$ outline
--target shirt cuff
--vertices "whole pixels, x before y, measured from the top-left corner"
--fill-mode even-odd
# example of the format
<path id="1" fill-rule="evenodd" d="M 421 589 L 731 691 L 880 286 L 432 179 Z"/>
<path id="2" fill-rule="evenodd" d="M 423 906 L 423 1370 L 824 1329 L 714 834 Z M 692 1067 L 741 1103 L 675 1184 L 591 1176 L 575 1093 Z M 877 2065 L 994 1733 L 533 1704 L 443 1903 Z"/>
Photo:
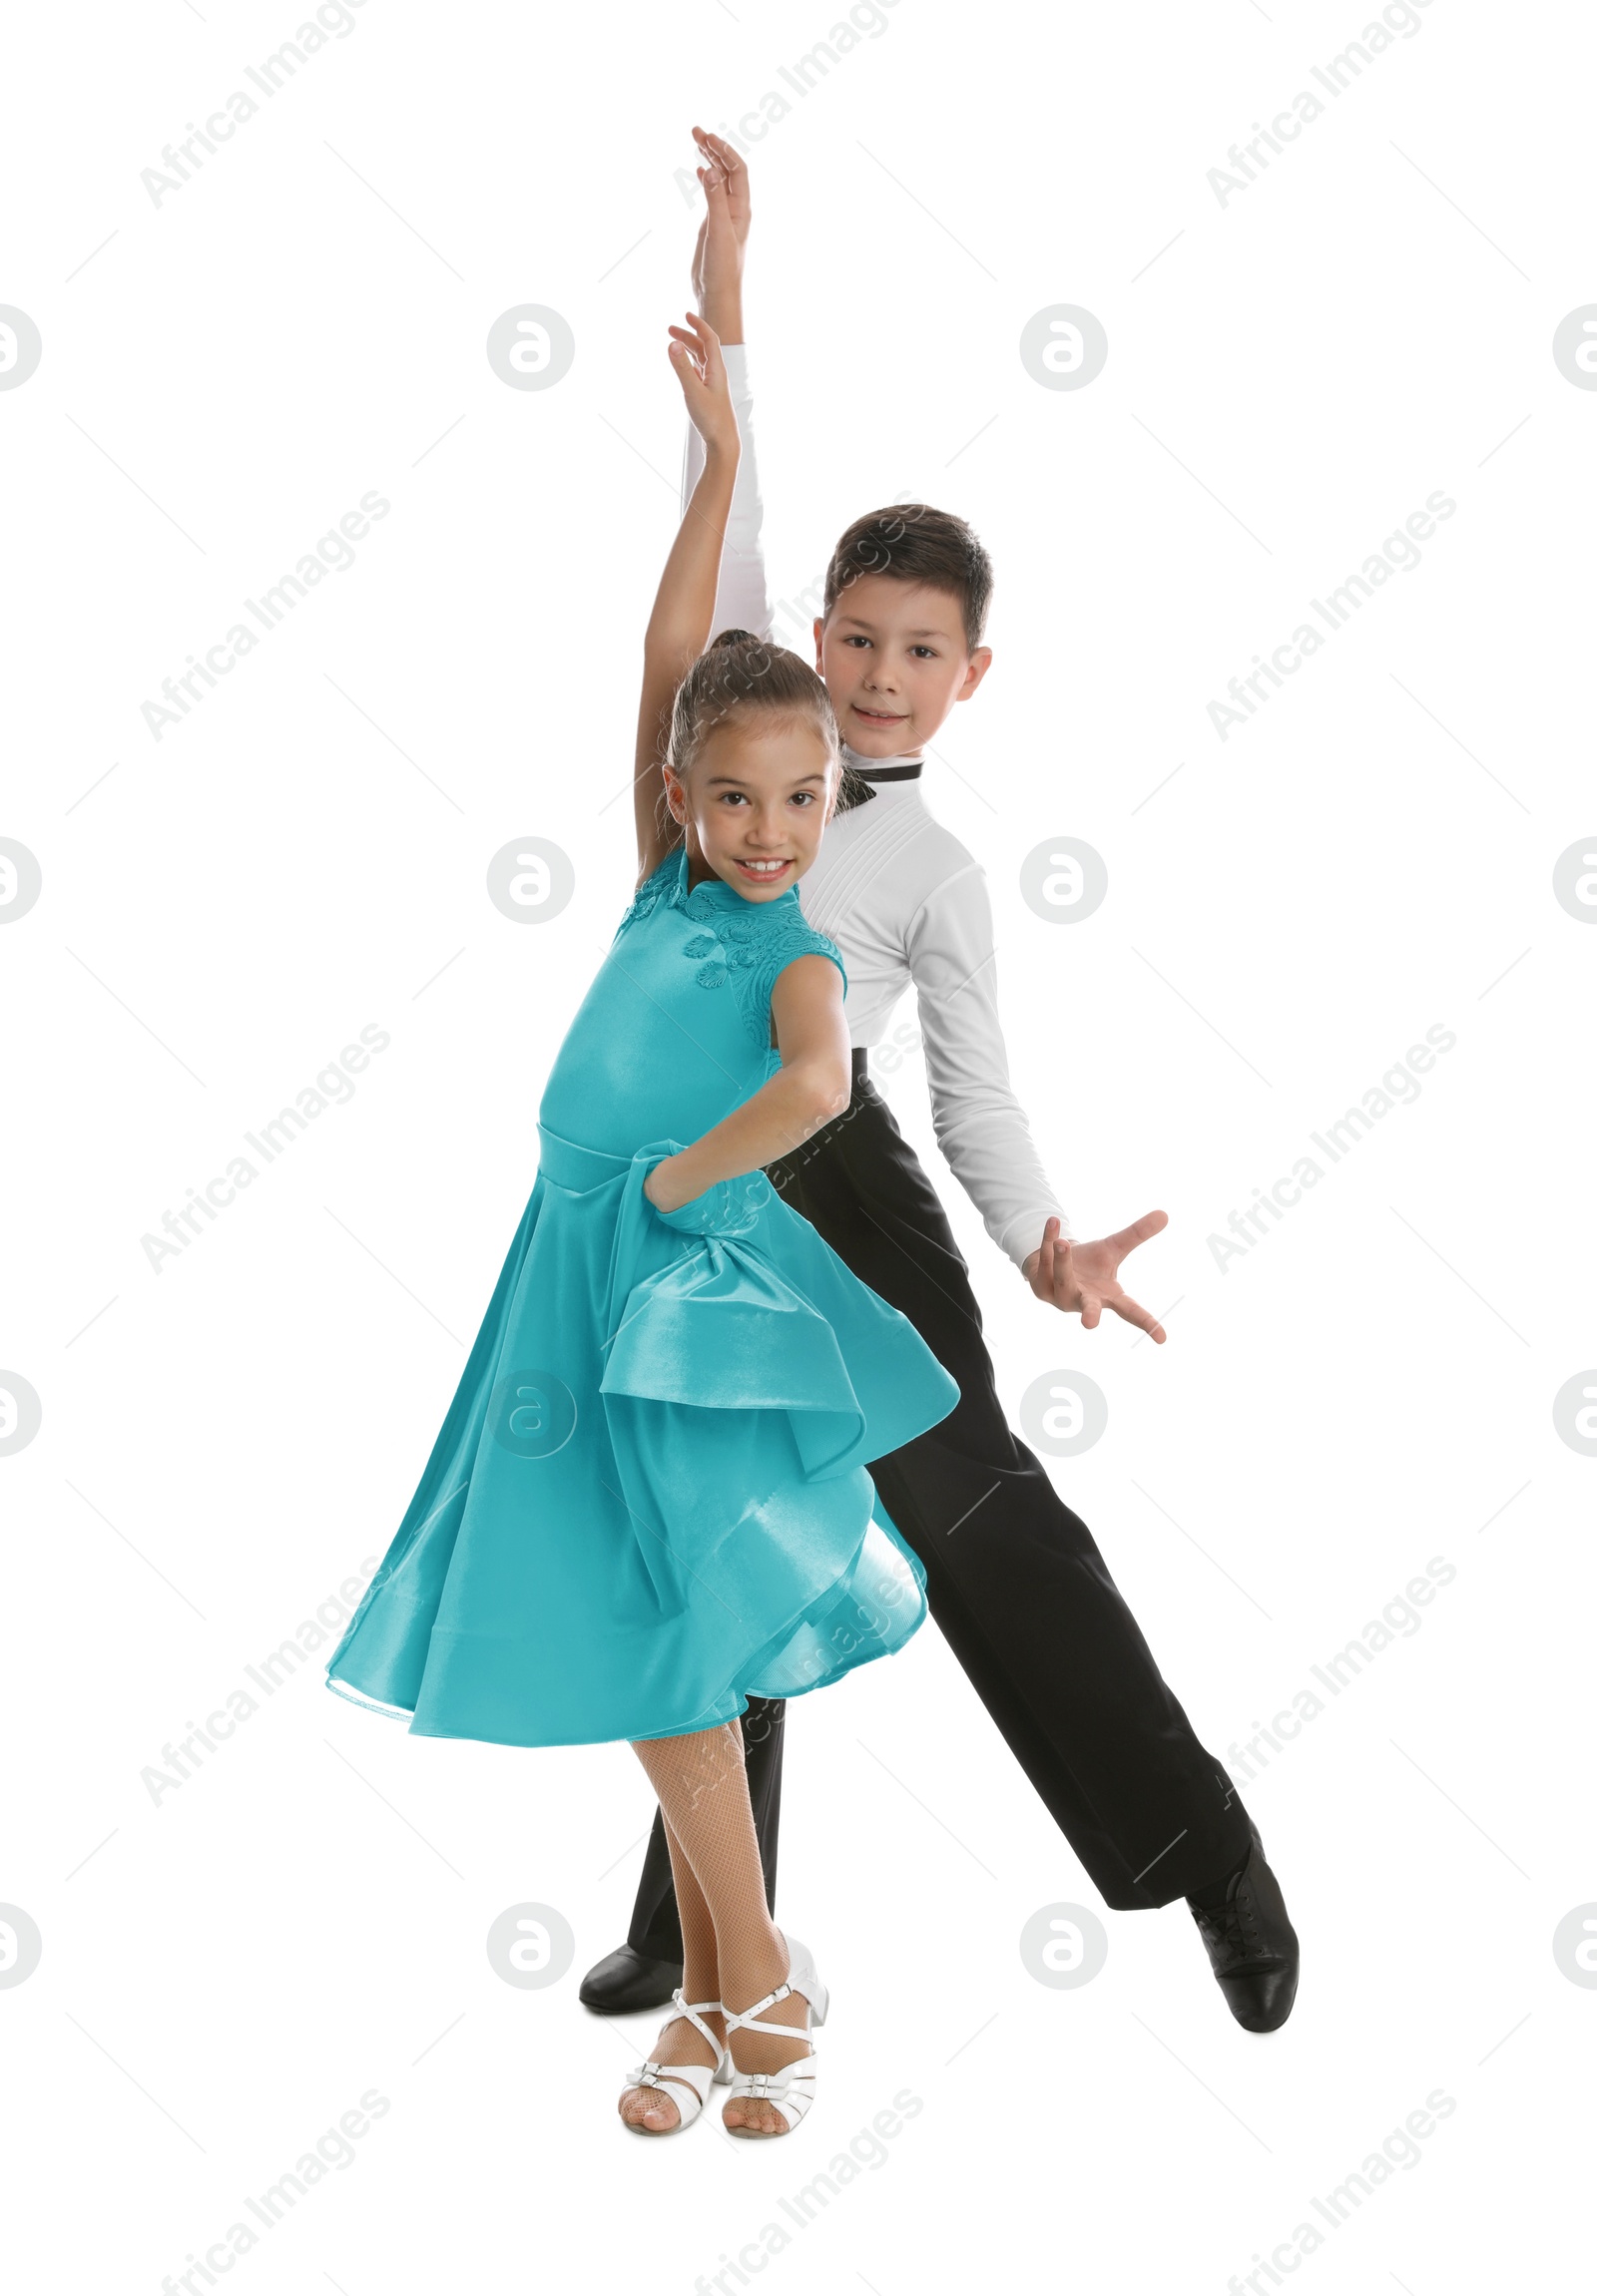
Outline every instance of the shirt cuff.
<path id="1" fill-rule="evenodd" d="M 1018 1268 L 1023 1269 L 1026 1258 L 1040 1246 L 1046 1221 L 1056 1216 L 1060 1222 L 1059 1240 L 1077 1242 L 1068 1218 L 1052 1204 L 1022 1213 L 1010 1220 L 996 1240 Z"/>

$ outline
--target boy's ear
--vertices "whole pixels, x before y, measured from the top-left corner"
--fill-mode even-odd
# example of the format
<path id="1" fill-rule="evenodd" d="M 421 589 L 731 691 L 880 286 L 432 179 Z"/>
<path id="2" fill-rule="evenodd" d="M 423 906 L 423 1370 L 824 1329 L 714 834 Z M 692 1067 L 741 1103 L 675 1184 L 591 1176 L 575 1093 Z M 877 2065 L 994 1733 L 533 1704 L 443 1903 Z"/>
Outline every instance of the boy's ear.
<path id="1" fill-rule="evenodd" d="M 815 650 L 815 669 L 818 675 L 823 675 L 822 638 L 825 618 L 817 616 L 813 621 L 812 628 Z"/>
<path id="2" fill-rule="evenodd" d="M 990 647 L 980 646 L 970 655 L 965 678 L 955 697 L 958 702 L 969 698 L 983 680 L 991 664 L 992 654 Z"/>

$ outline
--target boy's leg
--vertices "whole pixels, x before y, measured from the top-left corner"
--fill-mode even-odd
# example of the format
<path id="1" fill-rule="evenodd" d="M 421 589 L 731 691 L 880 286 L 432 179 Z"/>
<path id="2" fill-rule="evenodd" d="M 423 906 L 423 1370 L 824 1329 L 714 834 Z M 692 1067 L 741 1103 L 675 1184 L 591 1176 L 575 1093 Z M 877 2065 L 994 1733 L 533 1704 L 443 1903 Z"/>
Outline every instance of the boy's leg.
<path id="1" fill-rule="evenodd" d="M 605 2014 L 621 2014 L 664 2005 L 683 1976 L 683 1944 L 667 1832 L 657 1809 L 648 1844 L 626 1945 L 596 1963 L 583 1980 L 578 1994 L 585 2006 Z M 786 1702 L 752 1697 L 742 1723 L 748 1781 L 770 1909 L 774 1917 L 780 1822 L 782 1762 Z"/>
<path id="2" fill-rule="evenodd" d="M 1059 1500 L 1039 1463 L 1006 1427 L 966 1270 L 933 1188 L 856 1059 L 851 1108 L 769 1175 L 856 1274 L 910 1319 L 961 1386 L 961 1403 L 937 1428 L 871 1467 L 890 1515 L 927 1567 L 930 1609 L 1023 1768 L 1111 1907 L 1153 1907 L 1187 1896 L 1232 2013 L 1253 2030 L 1273 2030 L 1291 2011 L 1298 1943 L 1257 1835 L 1221 1764 L 1205 1750 L 1165 1682 L 1085 1524 Z M 620 1989 L 609 1974 L 638 1957 L 626 1947 L 590 1972 L 582 1997 L 596 2007 L 646 2006 L 643 1997 L 599 1999 Z M 640 1892 L 641 1934 L 660 1938 Z"/>
<path id="3" fill-rule="evenodd" d="M 860 1074 L 850 1110 L 770 1174 L 790 1204 L 808 1218 L 859 1277 L 908 1317 L 961 1386 L 961 1402 L 943 1423 L 870 1468 L 892 1520 L 926 1564 L 931 1611 L 1027 1774 L 1109 1905 L 1148 1908 L 1207 1891 L 1248 1859 L 1251 1823 L 1222 1765 L 1205 1749 L 1165 1681 L 1086 1525 L 1059 1499 L 1038 1460 L 1010 1432 L 996 1394 L 968 1276 L 933 1188 L 870 1083 Z"/>

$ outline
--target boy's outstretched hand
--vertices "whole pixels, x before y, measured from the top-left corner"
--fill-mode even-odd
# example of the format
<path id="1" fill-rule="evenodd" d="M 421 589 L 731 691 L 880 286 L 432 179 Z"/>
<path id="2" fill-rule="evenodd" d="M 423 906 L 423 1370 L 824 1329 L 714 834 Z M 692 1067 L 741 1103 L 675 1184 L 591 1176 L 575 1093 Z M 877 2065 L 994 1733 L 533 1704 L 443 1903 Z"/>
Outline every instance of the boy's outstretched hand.
<path id="1" fill-rule="evenodd" d="M 1157 1343 L 1163 1343 L 1167 1335 L 1162 1325 L 1120 1286 L 1118 1267 L 1131 1250 L 1163 1229 L 1169 1223 L 1163 1210 L 1154 1210 L 1106 1238 L 1074 1243 L 1059 1236 L 1060 1222 L 1055 1216 L 1047 1220 L 1041 1245 L 1023 1263 L 1023 1274 L 1037 1297 L 1065 1312 L 1080 1312 L 1083 1329 L 1094 1329 L 1107 1308 L 1144 1331 Z"/>
<path id="2" fill-rule="evenodd" d="M 725 344 L 743 342 L 742 284 L 745 250 L 752 215 L 748 168 L 734 147 L 724 139 L 696 126 L 692 132 L 701 158 L 696 172 L 706 197 L 706 215 L 699 231 L 693 262 L 693 285 L 699 308 Z"/>

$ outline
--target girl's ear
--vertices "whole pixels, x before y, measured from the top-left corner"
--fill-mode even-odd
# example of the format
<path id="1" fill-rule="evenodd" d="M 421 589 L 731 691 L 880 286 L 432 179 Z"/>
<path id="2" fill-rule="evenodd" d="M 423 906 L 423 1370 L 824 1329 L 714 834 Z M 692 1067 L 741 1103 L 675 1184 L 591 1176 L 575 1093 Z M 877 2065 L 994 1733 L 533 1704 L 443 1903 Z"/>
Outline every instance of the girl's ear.
<path id="1" fill-rule="evenodd" d="M 685 792 L 682 781 L 673 768 L 668 764 L 663 767 L 663 776 L 668 806 L 673 820 L 680 826 L 686 826 L 687 814 Z"/>

